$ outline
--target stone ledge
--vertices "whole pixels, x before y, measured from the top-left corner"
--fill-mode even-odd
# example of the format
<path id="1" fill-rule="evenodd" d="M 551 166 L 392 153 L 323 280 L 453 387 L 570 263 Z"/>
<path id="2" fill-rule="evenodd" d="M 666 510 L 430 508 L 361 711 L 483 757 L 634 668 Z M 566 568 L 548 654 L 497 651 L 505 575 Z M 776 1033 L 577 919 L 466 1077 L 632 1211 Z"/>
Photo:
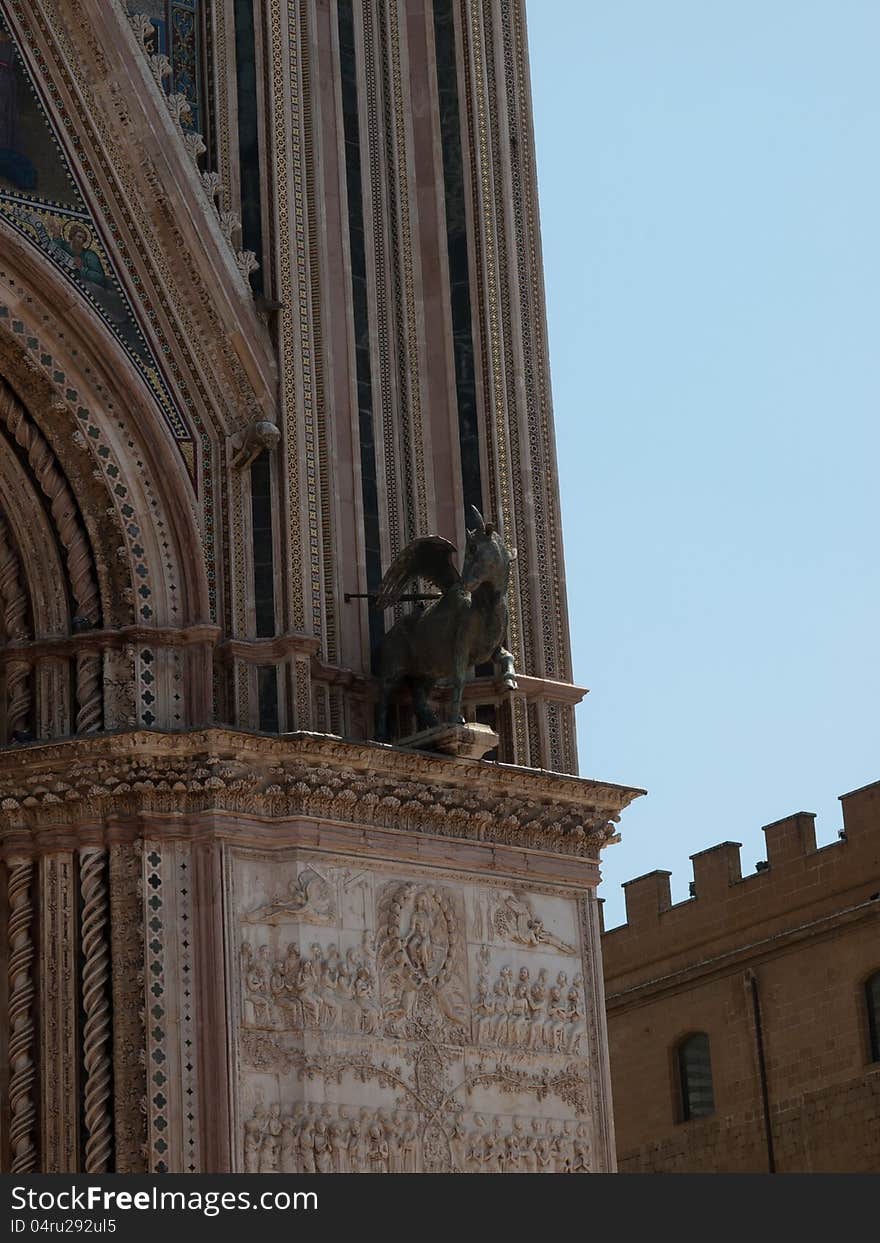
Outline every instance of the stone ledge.
<path id="1" fill-rule="evenodd" d="M 279 819 L 302 816 L 516 846 L 595 859 L 613 837 L 621 811 L 644 791 L 565 775 L 460 757 L 405 750 L 385 744 L 344 741 L 336 736 L 307 733 L 271 736 L 217 728 L 172 732 L 137 730 L 0 749 L 0 843 L 57 826 L 101 822 L 112 816 L 154 812 L 187 813 L 215 810 Z"/>
<path id="2" fill-rule="evenodd" d="M 408 750 L 435 752 L 466 758 L 481 759 L 489 752 L 498 746 L 499 736 L 489 726 L 477 723 L 442 724 L 418 732 L 397 740 L 395 746 Z"/>

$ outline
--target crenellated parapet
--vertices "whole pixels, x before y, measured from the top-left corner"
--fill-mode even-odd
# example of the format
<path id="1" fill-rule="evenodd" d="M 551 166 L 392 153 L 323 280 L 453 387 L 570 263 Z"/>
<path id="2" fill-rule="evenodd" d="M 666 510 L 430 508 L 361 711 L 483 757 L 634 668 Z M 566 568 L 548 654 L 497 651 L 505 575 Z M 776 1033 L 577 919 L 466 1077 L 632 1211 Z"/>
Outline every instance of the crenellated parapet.
<path id="1" fill-rule="evenodd" d="M 672 904 L 669 871 L 656 870 L 625 883 L 626 923 L 603 932 L 603 954 L 610 995 L 627 993 L 694 965 L 719 961 L 735 946 L 752 948 L 759 942 L 776 945 L 778 937 L 796 936 L 803 921 L 799 915 L 808 906 L 810 926 L 827 915 L 829 922 L 841 917 L 840 912 L 877 899 L 880 888 L 880 781 L 842 796 L 843 827 L 836 842 L 817 848 L 814 814 L 800 811 L 763 827 L 767 857 L 758 863 L 754 872 L 743 876 L 739 842 L 723 842 L 692 855 L 693 875 L 689 899 Z"/>

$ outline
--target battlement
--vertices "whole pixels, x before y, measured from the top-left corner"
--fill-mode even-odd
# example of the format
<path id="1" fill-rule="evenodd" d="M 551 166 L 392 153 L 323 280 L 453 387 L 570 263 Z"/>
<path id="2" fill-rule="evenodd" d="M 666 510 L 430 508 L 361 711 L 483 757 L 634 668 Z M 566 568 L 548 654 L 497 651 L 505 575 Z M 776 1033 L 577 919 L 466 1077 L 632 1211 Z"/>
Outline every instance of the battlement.
<path id="1" fill-rule="evenodd" d="M 841 796 L 843 825 L 836 842 L 817 848 L 814 813 L 800 811 L 764 826 L 766 858 L 758 863 L 755 871 L 743 876 L 740 842 L 725 841 L 692 855 L 693 878 L 688 899 L 672 904 L 669 871 L 655 870 L 624 883 L 626 923 L 603 931 L 603 952 L 607 978 L 621 974 L 649 972 L 650 963 L 712 952 L 724 952 L 724 941 L 743 943 L 743 934 L 758 923 L 769 934 L 797 923 L 797 912 L 807 906 L 818 916 L 874 897 L 880 889 L 880 781 Z"/>

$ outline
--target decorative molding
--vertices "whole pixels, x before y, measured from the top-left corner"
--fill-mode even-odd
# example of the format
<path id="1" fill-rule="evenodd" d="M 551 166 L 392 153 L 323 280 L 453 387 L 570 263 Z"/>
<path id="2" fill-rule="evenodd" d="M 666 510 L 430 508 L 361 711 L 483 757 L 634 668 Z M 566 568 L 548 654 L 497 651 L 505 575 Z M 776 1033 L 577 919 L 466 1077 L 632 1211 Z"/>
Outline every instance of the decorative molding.
<path id="1" fill-rule="evenodd" d="M 144 1002 L 146 1014 L 144 1055 L 146 1068 L 147 1161 L 149 1173 L 168 1173 L 175 1165 L 169 1163 L 171 1135 L 168 1097 L 173 1088 L 168 1053 L 168 1038 L 173 1025 L 169 1020 L 165 961 L 166 923 L 164 874 L 162 853 L 159 843 L 145 841 L 143 847 L 143 867 L 144 937 L 145 947 Z"/>
<path id="2" fill-rule="evenodd" d="M 49 445 L 6 384 L 0 383 L 0 418 L 27 459 L 35 478 L 48 502 L 60 541 L 66 552 L 71 594 L 76 602 L 78 614 L 94 625 L 99 620 L 101 611 L 92 555 L 87 536 L 79 521 L 79 511 L 67 481 Z"/>
<path id="3" fill-rule="evenodd" d="M 139 731 L 36 746 L 0 754 L 0 833 L 96 820 L 109 815 L 164 812 L 183 814 L 216 809 L 274 818 L 307 817 L 542 850 L 593 859 L 615 836 L 615 825 L 623 809 L 643 791 L 555 774 L 477 761 L 412 753 L 379 744 L 347 742 L 332 736 L 301 733 L 272 737 L 208 728 L 172 734 Z"/>
<path id="4" fill-rule="evenodd" d="M 254 251 L 237 249 L 233 238 L 242 231 L 240 218 L 236 212 L 222 209 L 218 201 L 226 196 L 220 173 L 202 171 L 198 165 L 207 148 L 202 135 L 190 127 L 191 103 L 183 93 L 166 90 L 165 79 L 173 74 L 172 64 L 166 55 L 150 52 L 147 45 L 155 30 L 148 15 L 127 13 L 137 44 L 145 54 L 156 86 L 165 101 L 174 126 L 199 178 L 199 183 L 216 212 L 221 232 L 231 252 L 244 282 L 248 283 L 249 275 L 260 266 Z"/>
<path id="5" fill-rule="evenodd" d="M 77 895 L 72 851 L 58 851 L 44 856 L 40 861 L 40 971 L 40 1005 L 42 1140 L 42 1165 L 47 1172 L 73 1172 L 79 1168 L 79 1108 L 77 1043 L 78 987 L 76 924 Z"/>
<path id="6" fill-rule="evenodd" d="M 116 651 L 135 645 L 148 644 L 152 646 L 176 648 L 214 646 L 220 634 L 219 627 L 201 624 L 192 626 L 174 627 L 124 626 L 111 630 L 84 631 L 78 634 L 33 640 L 6 645 L 0 652 L 0 667 L 5 662 L 24 658 L 34 660 L 44 657 L 79 656 L 90 650 L 105 652 Z"/>
<path id="7" fill-rule="evenodd" d="M 113 843 L 109 849 L 110 940 L 112 961 L 114 1129 L 116 1173 L 146 1173 L 146 1071 L 143 1058 L 146 1045 L 145 1020 L 145 980 L 141 842 Z"/>
<path id="8" fill-rule="evenodd" d="M 107 851 L 101 848 L 85 847 L 80 850 L 80 879 L 82 899 L 82 985 L 84 1018 L 83 1037 L 85 1151 L 85 1173 L 105 1173 L 110 1169 L 112 1143 L 111 1086 L 112 1082 L 110 1049 L 111 1027 L 108 993 L 110 982 L 110 957 L 108 928 Z"/>

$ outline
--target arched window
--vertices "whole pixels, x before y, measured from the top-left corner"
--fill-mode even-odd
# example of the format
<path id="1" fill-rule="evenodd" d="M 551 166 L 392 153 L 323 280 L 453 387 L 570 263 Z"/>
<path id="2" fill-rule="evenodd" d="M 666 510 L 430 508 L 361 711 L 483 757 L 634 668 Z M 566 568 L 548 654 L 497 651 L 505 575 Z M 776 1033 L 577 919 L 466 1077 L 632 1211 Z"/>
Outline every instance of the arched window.
<path id="1" fill-rule="evenodd" d="M 868 1019 L 870 1058 L 872 1062 L 880 1062 L 880 971 L 873 974 L 866 982 L 865 987 L 866 1006 Z"/>
<path id="2" fill-rule="evenodd" d="M 691 1034 L 679 1044 L 677 1054 L 681 1117 L 683 1121 L 707 1116 L 715 1112 L 709 1039 L 705 1032 Z"/>

